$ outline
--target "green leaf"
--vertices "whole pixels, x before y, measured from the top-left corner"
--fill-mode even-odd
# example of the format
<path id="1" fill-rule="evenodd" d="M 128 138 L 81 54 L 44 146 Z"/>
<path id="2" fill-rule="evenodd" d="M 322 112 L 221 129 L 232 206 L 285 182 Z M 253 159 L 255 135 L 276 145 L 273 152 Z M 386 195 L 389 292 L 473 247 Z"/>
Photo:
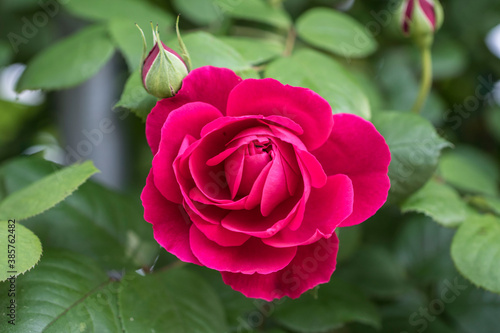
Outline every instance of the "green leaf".
<path id="1" fill-rule="evenodd" d="M 497 332 L 499 321 L 498 314 L 500 311 L 500 295 L 494 294 L 484 290 L 475 288 L 469 284 L 459 281 L 461 289 L 455 288 L 456 293 L 452 296 L 452 302 L 446 305 L 446 312 L 458 325 L 465 333 L 490 332 Z M 464 286 L 467 288 L 463 291 Z"/>
<path id="2" fill-rule="evenodd" d="M 396 296 L 407 290 L 409 286 L 407 279 L 405 270 L 392 254 L 381 246 L 365 246 L 355 253 L 353 257 L 335 273 L 340 277 L 356 285 L 370 296 L 382 298 L 388 298 Z"/>
<path id="3" fill-rule="evenodd" d="M 268 24 L 283 29 L 288 29 L 291 24 L 291 20 L 288 14 L 282 9 L 271 7 L 265 0 L 248 0 L 242 1 L 220 0 L 216 0 L 215 3 L 219 8 L 222 13 L 231 17 Z"/>
<path id="4" fill-rule="evenodd" d="M 265 77 L 275 78 L 285 84 L 306 87 L 318 93 L 329 102 L 334 113 L 350 113 L 358 115 L 369 120 L 371 114 L 369 102 L 363 91 L 353 78 L 351 74 L 335 60 L 318 52 L 308 49 L 302 49 L 293 54 L 292 57 L 278 59 L 270 63 L 267 67 L 265 73 Z"/>
<path id="5" fill-rule="evenodd" d="M 7 196 L 4 200 L 0 201 L 0 220 L 14 219 L 19 220 L 25 219 L 39 214 L 51 208 L 63 200 L 70 195 L 91 176 L 99 171 L 90 160 L 81 164 L 75 164 L 64 169 L 56 172 L 30 185 Z"/>
<path id="6" fill-rule="evenodd" d="M 41 89 L 52 90 L 73 87 L 85 81 L 95 75 L 100 69 L 111 57 L 114 51 L 114 46 L 108 36 L 104 27 L 100 26 L 92 26 L 82 30 L 75 34 L 61 41 L 55 43 L 36 55 L 29 63 L 18 82 L 17 91 Z"/>
<path id="7" fill-rule="evenodd" d="M 366 297 L 366 296 L 355 287 L 335 277 L 332 282 L 320 286 L 317 299 L 310 293 L 303 294 L 299 299 L 293 300 L 287 299 L 282 304 L 278 305 L 272 317 L 279 323 L 290 330 L 301 332 L 322 332 L 338 328 L 349 322 L 360 322 L 378 328 L 380 325 L 380 318 L 376 308 Z"/>
<path id="8" fill-rule="evenodd" d="M 495 162 L 487 155 L 473 148 L 457 147 L 456 150 L 443 155 L 439 165 L 439 173 L 446 182 L 463 191 L 473 193 L 485 194 L 494 196 L 498 194 L 499 171 Z"/>
<path id="9" fill-rule="evenodd" d="M 5 251 L 2 259 L 0 262 L 0 281 L 4 281 L 12 275 L 16 276 L 30 270 L 32 268 L 37 264 L 40 259 L 42 252 L 42 247 L 40 241 L 36 235 L 28 229 L 14 220 L 7 221 L 0 221 L 0 238 L 2 245 L 2 250 Z M 13 256 L 14 263 L 8 262 L 9 254 Z M 10 263 L 15 266 L 11 268 Z M 17 273 L 9 273 L 14 271 Z"/>
<path id="10" fill-rule="evenodd" d="M 412 211 L 422 213 L 430 217 L 442 225 L 448 227 L 455 227 L 465 220 L 466 215 L 465 204 L 455 190 L 449 186 L 431 179 L 428 183 L 402 203 L 401 208 L 403 212 L 408 212 Z"/>
<path id="11" fill-rule="evenodd" d="M 91 181 L 87 181 L 72 195 L 52 209 L 42 214 L 26 220 L 22 223 L 37 235 L 45 246 L 72 250 L 91 257 L 97 261 L 103 268 L 120 270 L 124 268 L 134 268 L 151 265 L 157 253 L 159 247 L 153 238 L 151 225 L 145 222 L 139 196 L 129 197 L 110 190 Z M 34 156 L 15 159 L 5 164 L 0 167 L 0 189 L 7 195 L 23 188 L 58 170 L 59 166 Z"/>
<path id="12" fill-rule="evenodd" d="M 398 202 L 403 200 L 424 185 L 430 178 L 433 174 L 437 166 L 441 150 L 446 147 L 451 146 L 448 142 L 438 136 L 433 126 L 425 119 L 415 114 L 396 112 L 385 112 L 374 115 L 373 123 L 378 130 L 384 137 L 391 151 L 391 162 L 389 168 L 389 175 L 391 182 L 391 188 L 389 194 L 389 201 Z"/>
<path id="13" fill-rule="evenodd" d="M 146 1 L 126 0 L 71 0 L 64 3 L 65 8 L 71 13 L 76 16 L 86 19 L 101 21 L 108 21 L 114 19 L 128 19 L 133 24 L 134 22 L 145 23 L 152 21 L 155 24 L 160 24 L 164 26 L 172 25 L 174 21 L 172 15 Z"/>
<path id="14" fill-rule="evenodd" d="M 344 57 L 348 60 L 352 58 L 361 58 L 372 54 L 377 48 L 377 43 L 373 37 L 367 33 L 365 27 L 348 15 L 338 11 L 326 8 L 314 8 L 303 14 L 297 21 L 297 33 L 303 40 L 314 46 Z"/>
<path id="15" fill-rule="evenodd" d="M 251 69 L 250 63 L 247 61 L 233 48 L 207 32 L 198 32 L 187 34 L 183 36 L 184 43 L 189 51 L 192 61 L 193 69 L 208 65 L 218 67 L 225 67 L 233 70 L 236 72 L 242 72 Z M 175 38 L 169 43 L 175 51 L 180 51 Z"/>
<path id="16" fill-rule="evenodd" d="M 142 82 L 141 73 L 140 68 L 131 74 L 126 83 L 120 99 L 114 107 L 123 107 L 131 110 L 140 118 L 144 121 L 151 110 L 155 106 L 157 99 L 153 96 L 148 93 L 144 88 Z"/>
<path id="17" fill-rule="evenodd" d="M 42 259 L 36 269 L 29 273 L 18 277 L 16 281 L 16 292 L 15 299 L 17 304 L 15 325 L 8 324 L 5 315 L 2 316 L 4 320 L 0 321 L 0 331 L 8 333 L 13 332 L 54 333 L 59 332 L 120 332 L 121 329 L 117 314 L 116 303 L 116 290 L 105 273 L 92 261 L 85 257 L 70 252 L 58 250 L 59 251 L 46 251 Z M 0 290 L 2 295 L 6 295 L 9 288 L 9 283 L 1 283 Z M 2 305 L 2 311 L 7 312 L 6 308 Z"/>
<path id="18" fill-rule="evenodd" d="M 433 221 L 429 218 L 423 215 L 413 215 L 406 219 L 401 220 L 402 227 L 397 237 L 394 254 L 401 265 L 404 267 L 412 281 L 419 286 L 426 287 L 430 284 L 456 274 L 449 250 L 455 230 L 443 227 Z"/>
<path id="19" fill-rule="evenodd" d="M 208 25 L 218 21 L 221 21 L 223 17 L 220 8 L 217 4 L 216 0 L 192 0 L 188 1 L 182 0 L 174 0 L 173 3 L 175 8 L 182 18 L 186 18 L 190 21 L 199 25 Z"/>
<path id="20" fill-rule="evenodd" d="M 125 330 L 131 332 L 142 332 L 146 326 L 151 331 L 170 333 L 187 332 L 211 332 L 215 333 L 226 332 L 226 322 L 223 307 L 217 295 L 209 285 L 195 274 L 184 269 L 179 268 L 142 276 L 135 274 L 134 278 L 123 284 L 119 292 L 119 302 L 120 314 Z"/>
<path id="21" fill-rule="evenodd" d="M 500 218 L 488 215 L 482 216 L 471 216 L 460 226 L 453 240 L 451 248 L 451 254 L 457 268 L 464 276 L 475 284 L 493 292 L 500 293 Z"/>
<path id="22" fill-rule="evenodd" d="M 433 79 L 441 79 L 457 77 L 467 68 L 468 62 L 467 54 L 462 45 L 450 37 L 443 37 L 443 35 L 439 34 L 432 48 L 433 72 Z"/>
<path id="23" fill-rule="evenodd" d="M 274 40 L 245 37 L 222 37 L 220 40 L 232 47 L 246 59 L 251 65 L 257 65 L 266 62 L 279 56 L 283 52 L 284 46 L 280 43 Z"/>

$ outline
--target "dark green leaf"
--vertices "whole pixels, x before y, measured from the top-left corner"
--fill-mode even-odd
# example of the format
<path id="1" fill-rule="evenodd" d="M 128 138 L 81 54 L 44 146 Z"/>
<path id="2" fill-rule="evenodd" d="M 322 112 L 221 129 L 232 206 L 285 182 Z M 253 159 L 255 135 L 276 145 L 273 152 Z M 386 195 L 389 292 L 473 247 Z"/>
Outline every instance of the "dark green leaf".
<path id="1" fill-rule="evenodd" d="M 500 293 L 500 218 L 488 215 L 482 216 L 471 216 L 460 226 L 453 240 L 451 251 L 452 257 L 458 270 L 467 278 L 475 284 L 493 292 Z"/>
<path id="2" fill-rule="evenodd" d="M 340 245 L 339 250 L 337 257 L 337 261 L 340 262 L 349 258 L 355 253 L 359 246 L 361 242 L 362 232 L 362 228 L 355 226 L 351 227 L 337 228 L 335 232 L 338 236 Z"/>
<path id="3" fill-rule="evenodd" d="M 2 247 L 5 254 L 3 258 L 0 262 L 0 281 L 4 281 L 9 277 L 13 275 L 18 275 L 27 272 L 36 265 L 40 259 L 42 252 L 42 247 L 40 241 L 37 236 L 28 229 L 16 221 L 13 220 L 9 221 L 0 221 L 0 239 L 2 242 Z M 14 228 L 9 228 L 9 226 L 14 226 Z M 8 256 L 12 254 L 12 259 Z M 14 260 L 11 262 L 7 260 Z"/>
<path id="4" fill-rule="evenodd" d="M 277 79 L 283 83 L 292 85 L 305 87 L 313 90 L 319 94 L 329 102 L 333 110 L 333 113 L 352 113 L 370 119 L 370 106 L 367 98 L 360 87 L 356 82 L 348 71 L 333 59 L 318 52 L 308 49 L 303 49 L 298 51 L 291 57 L 277 59 L 268 65 L 265 72 L 265 76 Z"/>
<path id="5" fill-rule="evenodd" d="M 147 116 L 155 105 L 157 101 L 155 97 L 149 94 L 144 88 L 142 82 L 141 74 L 140 70 L 135 70 L 128 79 L 126 83 L 120 99 L 114 107 L 123 107 L 129 109 L 135 113 L 138 117 L 145 121 Z"/>
<path id="6" fill-rule="evenodd" d="M 453 281 L 449 281 L 455 285 L 451 293 L 448 291 L 448 296 L 451 301 L 446 306 L 446 311 L 462 330 L 467 333 L 490 332 L 495 332 L 498 330 L 499 320 L 498 314 L 500 313 L 500 295 L 494 294 L 484 290 L 476 288 L 468 283 L 464 282 L 460 279 L 457 284 Z"/>
<path id="7" fill-rule="evenodd" d="M 304 40 L 312 45 L 322 49 L 344 57 L 347 59 L 364 57 L 373 53 L 377 48 L 377 43 L 374 39 L 361 24 L 351 17 L 341 12 L 326 8 L 314 8 L 303 14 L 297 21 L 297 34 Z"/>
<path id="8" fill-rule="evenodd" d="M 117 314 L 116 288 L 109 280 L 106 274 L 98 267 L 96 263 L 83 256 L 70 252 L 58 250 L 59 251 L 46 251 L 42 259 L 36 269 L 17 278 L 15 299 L 17 304 L 16 325 L 7 324 L 6 315 L 2 316 L 4 320 L 0 321 L 0 332 L 55 332 L 69 332 L 120 332 L 121 328 Z M 10 283 L 6 282 L 0 284 L 1 295 L 7 295 Z M 2 313 L 8 312 L 2 303 Z"/>
<path id="9" fill-rule="evenodd" d="M 431 179 L 431 180 L 401 204 L 402 212 L 408 212 L 412 211 L 422 213 L 432 218 L 443 226 L 452 227 L 459 225 L 466 218 L 465 204 L 455 190 L 447 185 Z"/>
<path id="10" fill-rule="evenodd" d="M 40 214 L 56 205 L 70 195 L 92 175 L 98 171 L 90 160 L 81 164 L 75 164 L 66 168 L 51 174 L 34 183 L 11 194 L 0 202 L 0 220 L 7 220 L 11 218 L 18 220 L 25 219 Z"/>
<path id="11" fill-rule="evenodd" d="M 396 202 L 403 200 L 424 185 L 430 178 L 436 169 L 441 150 L 446 147 L 451 146 L 448 142 L 438 136 L 432 125 L 425 119 L 415 114 L 396 112 L 384 112 L 376 114 L 373 119 L 374 124 L 378 130 L 384 137 L 391 151 L 391 163 L 389 167 L 389 176 L 391 181 L 390 200 Z"/>
<path id="12" fill-rule="evenodd" d="M 159 247 L 153 238 L 151 226 L 144 221 L 142 208 L 138 197 L 131 198 L 112 191 L 92 182 L 88 181 L 73 194 L 54 208 L 42 214 L 24 221 L 23 224 L 33 231 L 46 247 L 54 247 L 72 250 L 92 257 L 104 268 L 109 269 L 136 268 L 143 265 L 151 265 Z M 0 179 L 1 189 L 8 194 L 20 189 L 58 170 L 59 166 L 35 157 L 18 158 L 0 167 Z"/>
<path id="13" fill-rule="evenodd" d="M 332 282 L 320 286 L 317 299 L 310 293 L 303 294 L 299 299 L 293 300 L 287 299 L 284 303 L 277 306 L 275 312 L 272 316 L 275 320 L 285 327 L 294 331 L 303 332 L 322 332 L 338 328 L 349 322 L 360 322 L 378 328 L 380 325 L 380 318 L 376 308 L 366 297 L 366 296 L 355 287 L 335 277 Z"/>
<path id="14" fill-rule="evenodd" d="M 127 284 L 123 283 L 119 293 L 119 303 L 120 313 L 125 329 L 130 332 L 138 332 L 143 331 L 145 327 L 156 332 L 174 333 L 185 332 L 210 332 L 217 333 L 226 332 L 225 314 L 221 303 L 217 295 L 209 285 L 195 274 L 181 268 L 173 269 L 144 276 L 134 275 L 133 279 L 127 280 Z"/>
<path id="15" fill-rule="evenodd" d="M 41 89 L 50 90 L 68 88 L 80 84 L 95 75 L 99 70 L 111 57 L 114 51 L 114 46 L 108 36 L 105 28 L 101 26 L 91 26 L 69 37 L 50 46 L 37 55 L 29 62 L 27 67 L 20 79 L 17 86 L 18 91 L 29 89 Z"/>
<path id="16" fill-rule="evenodd" d="M 7 65 L 9 63 L 12 56 L 12 52 L 10 47 L 8 43 L 1 41 L 0 42 L 0 67 Z"/>
<path id="17" fill-rule="evenodd" d="M 416 215 L 404 220 L 400 220 L 402 228 L 397 238 L 395 246 L 395 254 L 398 260 L 408 272 L 408 276 L 413 280 L 415 284 L 424 287 L 431 283 L 439 281 L 456 273 L 450 255 L 449 250 L 454 233 L 454 229 L 445 228 L 437 224 L 427 217 L 422 215 Z"/>
<path id="18" fill-rule="evenodd" d="M 365 246 L 355 253 L 355 254 L 343 267 L 342 265 L 337 273 L 345 280 L 354 284 L 371 296 L 382 298 L 388 298 L 396 296 L 407 290 L 409 286 L 405 272 L 400 263 L 398 263 L 394 256 L 385 249 L 379 246 Z"/>

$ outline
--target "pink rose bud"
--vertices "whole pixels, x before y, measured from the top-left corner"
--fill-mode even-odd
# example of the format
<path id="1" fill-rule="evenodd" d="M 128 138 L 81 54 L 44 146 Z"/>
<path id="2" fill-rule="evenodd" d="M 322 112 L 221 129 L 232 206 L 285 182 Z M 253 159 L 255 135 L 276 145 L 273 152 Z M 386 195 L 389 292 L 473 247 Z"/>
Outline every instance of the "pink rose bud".
<path id="1" fill-rule="evenodd" d="M 433 35 L 435 31 L 439 29 L 442 24 L 443 18 L 443 11 L 441 5 L 438 0 L 404 0 L 401 5 L 399 14 L 400 16 L 400 26 L 404 35 L 413 37 L 419 40 Z"/>
<path id="2" fill-rule="evenodd" d="M 160 40 L 158 29 L 152 31 L 155 45 L 146 57 L 146 42 L 143 34 L 144 46 L 144 58 L 142 64 L 142 79 L 144 87 L 150 94 L 158 98 L 166 98 L 174 96 L 178 92 L 181 87 L 183 79 L 188 75 L 188 69 L 184 61 L 175 51 L 168 47 Z"/>

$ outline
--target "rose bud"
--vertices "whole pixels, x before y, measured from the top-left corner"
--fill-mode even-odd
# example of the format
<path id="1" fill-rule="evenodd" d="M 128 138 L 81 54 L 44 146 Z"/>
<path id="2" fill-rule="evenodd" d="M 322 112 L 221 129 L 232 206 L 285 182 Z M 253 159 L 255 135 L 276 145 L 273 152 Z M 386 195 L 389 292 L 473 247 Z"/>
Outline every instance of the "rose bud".
<path id="1" fill-rule="evenodd" d="M 152 31 L 155 45 L 146 57 L 146 41 L 142 32 L 144 44 L 144 52 L 141 75 L 144 87 L 149 94 L 161 99 L 171 97 L 177 93 L 181 87 L 183 79 L 188 75 L 188 69 L 181 56 L 162 42 L 159 37 L 158 28 Z"/>
<path id="2" fill-rule="evenodd" d="M 432 36 L 434 32 L 438 30 L 442 24 L 443 18 L 443 12 L 442 7 L 438 0 L 404 0 L 401 5 L 399 14 L 400 18 L 400 26 L 402 31 L 405 36 L 416 38 L 418 40 Z"/>

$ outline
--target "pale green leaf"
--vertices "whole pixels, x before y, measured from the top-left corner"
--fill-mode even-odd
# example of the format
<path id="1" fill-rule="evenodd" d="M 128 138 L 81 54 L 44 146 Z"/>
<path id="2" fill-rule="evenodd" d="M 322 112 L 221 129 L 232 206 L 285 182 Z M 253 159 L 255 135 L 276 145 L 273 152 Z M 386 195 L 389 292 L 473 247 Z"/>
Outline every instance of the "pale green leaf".
<path id="1" fill-rule="evenodd" d="M 303 14 L 297 21 L 297 34 L 304 40 L 314 46 L 341 56 L 347 59 L 364 57 L 373 53 L 377 48 L 377 43 L 374 39 L 361 24 L 347 14 L 327 8 L 314 8 Z"/>
<path id="2" fill-rule="evenodd" d="M 444 226 L 453 227 L 458 225 L 463 222 L 466 216 L 465 204 L 455 190 L 449 186 L 431 179 L 431 180 L 401 204 L 401 208 L 403 212 L 408 212 L 412 211 L 422 213 L 429 216 L 434 220 Z"/>
<path id="3" fill-rule="evenodd" d="M 74 15 L 86 19 L 104 21 L 115 19 L 128 19 L 132 23 L 136 22 L 140 23 L 152 21 L 155 24 L 159 24 L 163 26 L 168 26 L 173 24 L 173 16 L 169 13 L 147 1 L 125 0 L 73 0 L 69 1 L 65 1 L 64 5 L 67 10 Z"/>
<path id="4" fill-rule="evenodd" d="M 279 56 L 283 52 L 284 46 L 279 42 L 272 40 L 244 37 L 221 37 L 220 40 L 232 47 L 246 59 L 250 63 L 253 65 L 257 65 L 266 62 Z"/>
<path id="5" fill-rule="evenodd" d="M 111 57 L 114 51 L 114 46 L 107 34 L 106 29 L 101 26 L 92 26 L 82 30 L 75 34 L 50 46 L 39 53 L 29 62 L 27 67 L 19 81 L 16 89 L 20 91 L 28 89 L 32 90 L 37 89 L 51 90 L 67 88 L 75 86 L 85 81 L 95 75 L 100 69 Z"/>
<path id="6" fill-rule="evenodd" d="M 493 195 L 498 195 L 499 170 L 495 162 L 487 155 L 479 151 L 472 148 L 459 147 L 456 150 L 443 155 L 439 165 L 439 173 L 445 181 L 458 189 L 466 192 Z"/>
<path id="7" fill-rule="evenodd" d="M 37 264 L 40 259 L 42 252 L 42 247 L 39 239 L 35 234 L 15 220 L 11 220 L 9 221 L 0 221 L 0 241 L 1 247 L 4 253 L 0 262 L 0 281 L 4 281 L 13 275 L 16 276 L 30 270 L 32 268 Z M 13 262 L 7 261 L 9 260 L 13 260 Z M 9 257 L 10 254 L 13 258 Z"/>
<path id="8" fill-rule="evenodd" d="M 191 57 L 193 69 L 205 66 L 225 67 L 233 70 L 237 73 L 247 71 L 251 69 L 250 63 L 243 58 L 234 48 L 228 45 L 212 35 L 201 31 L 184 35 L 183 39 Z M 177 39 L 173 39 L 167 45 L 171 45 L 174 50 L 180 51 L 177 43 Z"/>
<path id="9" fill-rule="evenodd" d="M 482 216 L 471 216 L 460 226 L 452 242 L 451 251 L 452 257 L 458 270 L 468 279 L 477 285 L 493 292 L 500 293 L 500 218 L 490 215 Z"/>
<path id="10" fill-rule="evenodd" d="M 39 214 L 51 208 L 63 200 L 70 195 L 91 176 L 98 171 L 90 160 L 81 164 L 76 164 L 55 172 L 34 183 L 7 196 L 4 200 L 0 201 L 0 220 L 14 219 L 19 220 L 25 219 Z"/>
<path id="11" fill-rule="evenodd" d="M 222 21 L 223 16 L 219 4 L 218 6 L 217 0 L 174 0 L 173 3 L 177 11 L 181 16 L 182 18 L 186 18 L 192 22 L 201 25 L 206 25 L 211 24 L 218 21 Z"/>
<path id="12" fill-rule="evenodd" d="M 308 49 L 302 49 L 293 54 L 292 57 L 284 58 L 280 58 L 270 63 L 267 67 L 265 72 L 265 76 L 277 79 L 283 83 L 295 86 L 300 86 L 308 88 L 319 94 L 329 102 L 332 108 L 333 113 L 349 113 L 358 115 L 364 118 L 369 119 L 371 115 L 370 106 L 368 99 L 361 88 L 349 72 L 339 63 L 333 59 L 318 52 Z"/>
<path id="13" fill-rule="evenodd" d="M 273 7 L 264 0 L 246 0 L 242 1 L 226 0 L 216 0 L 214 1 L 219 11 L 226 15 L 235 18 L 258 22 L 264 23 L 283 29 L 288 29 L 291 24 L 291 20 L 288 14 L 282 9 Z"/>

